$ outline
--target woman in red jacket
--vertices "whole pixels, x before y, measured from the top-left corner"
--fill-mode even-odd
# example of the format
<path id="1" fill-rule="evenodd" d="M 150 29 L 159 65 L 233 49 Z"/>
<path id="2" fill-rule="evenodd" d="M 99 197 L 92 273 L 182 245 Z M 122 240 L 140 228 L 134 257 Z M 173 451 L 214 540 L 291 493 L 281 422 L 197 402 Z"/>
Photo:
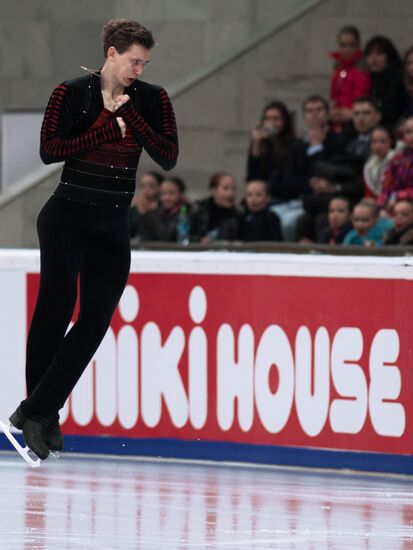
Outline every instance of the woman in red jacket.
<path id="1" fill-rule="evenodd" d="M 363 55 L 360 46 L 360 33 L 356 27 L 348 26 L 341 28 L 337 36 L 338 50 L 329 54 L 335 61 L 335 68 L 330 82 L 331 118 L 333 125 L 333 129 L 337 131 L 342 131 L 346 123 L 350 123 L 351 119 L 351 110 L 354 100 L 362 96 L 368 96 L 370 92 L 371 86 L 370 78 L 368 72 L 358 66 Z"/>

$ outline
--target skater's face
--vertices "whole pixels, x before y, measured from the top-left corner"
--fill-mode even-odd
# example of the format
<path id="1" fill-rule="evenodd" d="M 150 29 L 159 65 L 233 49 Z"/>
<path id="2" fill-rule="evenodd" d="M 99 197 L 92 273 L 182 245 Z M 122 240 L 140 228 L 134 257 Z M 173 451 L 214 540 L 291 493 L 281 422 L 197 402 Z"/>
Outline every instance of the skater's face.
<path id="1" fill-rule="evenodd" d="M 117 84 L 125 88 L 132 85 L 143 73 L 146 66 L 150 60 L 150 51 L 141 45 L 134 44 L 121 54 L 112 45 L 107 52 L 107 59 L 110 65 L 113 78 Z"/>
<path id="2" fill-rule="evenodd" d="M 395 204 L 394 209 L 394 214 L 393 219 L 395 226 L 395 228 L 399 231 L 403 229 L 408 226 L 413 224 L 413 203 L 409 201 L 400 201 Z"/>
<path id="3" fill-rule="evenodd" d="M 349 222 L 351 217 L 349 203 L 345 200 L 340 198 L 336 198 L 331 200 L 329 204 L 328 216 L 329 224 L 330 228 L 334 230 L 339 228 Z"/>
<path id="4" fill-rule="evenodd" d="M 156 200 L 159 196 L 160 185 L 157 180 L 153 175 L 149 174 L 143 174 L 140 180 L 139 185 L 139 189 L 140 193 L 145 199 L 150 200 Z"/>
<path id="5" fill-rule="evenodd" d="M 220 177 L 219 181 L 216 187 L 211 190 L 212 195 L 215 202 L 218 206 L 225 208 L 231 208 L 235 206 L 236 202 L 236 192 L 237 192 L 235 179 L 229 175 L 225 175 Z"/>
<path id="6" fill-rule="evenodd" d="M 267 207 L 269 203 L 270 199 L 267 189 L 266 183 L 262 181 L 252 181 L 247 184 L 247 189 L 246 198 L 247 206 L 250 212 L 255 213 L 260 211 Z"/>
<path id="7" fill-rule="evenodd" d="M 160 187 L 160 202 L 163 208 L 167 210 L 171 209 L 177 205 L 182 199 L 182 194 L 179 188 L 174 181 L 164 180 Z"/>
<path id="8" fill-rule="evenodd" d="M 362 236 L 366 234 L 375 224 L 377 220 L 377 218 L 374 214 L 373 210 L 369 206 L 360 204 L 354 208 L 352 219 L 352 223 L 355 230 Z"/>
<path id="9" fill-rule="evenodd" d="M 372 136 L 370 148 L 372 153 L 376 155 L 382 159 L 386 157 L 391 148 L 391 139 L 387 131 L 381 128 L 377 128 L 372 132 Z"/>

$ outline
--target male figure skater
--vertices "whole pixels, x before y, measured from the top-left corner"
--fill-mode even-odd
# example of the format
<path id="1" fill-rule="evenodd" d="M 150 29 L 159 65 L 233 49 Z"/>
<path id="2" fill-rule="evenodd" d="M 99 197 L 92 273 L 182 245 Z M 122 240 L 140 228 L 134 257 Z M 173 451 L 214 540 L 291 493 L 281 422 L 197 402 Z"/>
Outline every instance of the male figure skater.
<path id="1" fill-rule="evenodd" d="M 175 166 L 178 154 L 178 143 L 174 113 L 167 93 L 160 87 L 139 80 L 150 57 L 150 52 L 155 42 L 150 30 L 136 22 L 118 19 L 105 23 L 102 32 L 105 61 L 101 70 L 63 83 L 54 90 L 49 101 L 42 124 L 40 154 L 45 163 L 65 161 L 60 184 L 40 212 L 37 223 L 41 255 L 40 289 L 28 338 L 26 367 L 27 395 L 10 418 L 11 424 L 22 431 L 27 445 L 41 459 L 46 459 L 50 450 L 63 450 L 63 438 L 60 430 L 58 413 L 103 339 L 127 281 L 130 265 L 128 211 L 135 188 L 135 176 L 142 148 L 166 171 Z M 80 280 L 80 313 L 71 330 L 65 335 L 76 303 L 78 275 Z"/>

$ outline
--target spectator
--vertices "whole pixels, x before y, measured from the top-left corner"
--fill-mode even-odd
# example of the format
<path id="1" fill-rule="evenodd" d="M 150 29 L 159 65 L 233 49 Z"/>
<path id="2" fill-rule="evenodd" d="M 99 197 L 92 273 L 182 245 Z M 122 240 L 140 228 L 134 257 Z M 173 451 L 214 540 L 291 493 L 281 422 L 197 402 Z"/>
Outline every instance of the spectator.
<path id="1" fill-rule="evenodd" d="M 400 56 L 392 41 L 388 38 L 384 36 L 374 36 L 368 42 L 364 50 L 364 54 L 372 85 L 370 95 L 375 101 L 381 113 L 381 120 L 383 124 L 393 128 L 405 110 L 407 105 L 407 98 L 403 81 L 403 64 Z"/>
<path id="2" fill-rule="evenodd" d="M 344 126 L 351 126 L 352 116 L 352 109 L 354 101 L 359 97 L 369 95 L 371 84 L 368 72 L 358 66 L 363 54 L 360 49 L 360 34 L 358 29 L 353 26 L 345 26 L 339 30 L 337 37 L 338 51 L 329 53 L 335 61 L 335 68 L 330 83 L 330 98 L 332 106 L 331 118 L 335 130 L 340 131 L 347 128 Z"/>
<path id="3" fill-rule="evenodd" d="M 394 207 L 393 219 L 395 227 L 390 231 L 385 240 L 384 244 L 389 245 L 413 245 L 413 201 L 408 199 L 402 199 L 397 201 Z"/>
<path id="4" fill-rule="evenodd" d="M 356 135 L 352 141 L 348 145 L 347 151 L 353 162 L 357 171 L 362 174 L 364 164 L 370 153 L 371 134 L 373 130 L 379 123 L 381 119 L 381 115 L 373 99 L 369 97 L 361 97 L 354 101 L 352 112 L 352 119 Z"/>
<path id="5" fill-rule="evenodd" d="M 303 212 L 302 196 L 311 194 L 310 178 L 314 176 L 315 165 L 321 161 L 331 161 L 335 158 L 343 158 L 346 148 L 346 141 L 342 135 L 337 135 L 329 129 L 329 106 L 327 100 L 321 96 L 314 95 L 307 98 L 303 103 L 303 117 L 306 128 L 306 133 L 304 137 L 294 141 L 282 181 L 272 185 L 273 191 L 278 203 L 270 208 L 280 217 L 285 241 L 293 241 L 295 237 L 295 228 L 297 219 Z"/>
<path id="6" fill-rule="evenodd" d="M 382 190 L 382 182 L 384 173 L 390 161 L 400 148 L 400 144 L 396 144 L 396 141 L 390 129 L 383 126 L 378 126 L 371 132 L 370 155 L 364 166 L 363 173 L 365 188 L 365 196 L 370 197 L 377 198 L 380 194 Z"/>
<path id="7" fill-rule="evenodd" d="M 280 223 L 278 216 L 270 211 L 268 207 L 271 199 L 269 187 L 267 182 L 263 180 L 252 180 L 247 183 L 246 201 L 247 211 L 243 219 L 241 234 L 241 239 L 248 242 L 257 241 L 282 241 L 282 235 Z"/>
<path id="8" fill-rule="evenodd" d="M 167 177 L 162 183 L 160 187 L 160 206 L 155 210 L 150 210 L 140 217 L 140 230 L 142 241 L 152 241 L 175 242 L 177 239 L 177 226 L 179 213 L 182 206 L 189 206 L 185 196 L 186 187 L 184 181 L 178 177 Z"/>
<path id="9" fill-rule="evenodd" d="M 149 211 L 158 208 L 159 202 L 159 194 L 160 186 L 163 180 L 163 176 L 157 172 L 149 171 L 142 174 L 138 186 L 138 193 L 133 199 L 129 213 L 130 235 L 132 238 L 139 237 L 139 218 Z"/>
<path id="10" fill-rule="evenodd" d="M 305 213 L 298 219 L 296 232 L 297 240 L 302 243 L 309 242 L 319 242 L 325 230 L 328 226 L 328 208 L 332 197 L 344 195 L 349 201 L 353 202 L 362 195 L 360 194 L 354 195 L 354 170 L 347 162 L 341 163 L 332 163 L 319 162 L 315 168 L 314 175 L 310 180 L 312 193 L 303 197 L 303 205 Z"/>
<path id="11" fill-rule="evenodd" d="M 406 51 L 403 61 L 404 71 L 404 85 L 407 97 L 407 105 L 402 118 L 407 118 L 413 115 L 413 46 Z"/>
<path id="12" fill-rule="evenodd" d="M 235 240 L 240 239 L 241 213 L 236 206 L 237 185 L 234 177 L 226 172 L 215 173 L 211 178 L 209 185 L 210 197 L 197 202 L 194 206 L 191 215 L 191 241 L 207 243 L 216 240 Z"/>
<path id="13" fill-rule="evenodd" d="M 343 156 L 338 155 L 334 156 L 327 162 L 318 162 L 314 175 L 310 180 L 310 192 L 303 196 L 303 213 L 297 221 L 296 232 L 296 238 L 299 242 L 318 241 L 327 224 L 327 216 L 328 204 L 332 196 L 338 193 L 345 196 L 351 200 L 353 204 L 360 200 L 364 196 L 363 167 L 370 151 L 371 132 L 380 120 L 380 114 L 373 100 L 367 97 L 362 97 L 355 100 L 353 107 L 353 122 L 356 135 L 346 148 L 347 155 Z"/>
<path id="14" fill-rule="evenodd" d="M 344 196 L 337 196 L 330 199 L 328 210 L 328 227 L 324 229 L 320 236 L 319 242 L 325 244 L 342 244 L 345 237 L 352 229 L 351 216 L 351 210 L 352 206 L 350 200 Z"/>
<path id="15" fill-rule="evenodd" d="M 275 185 L 282 178 L 285 166 L 294 137 L 292 117 L 284 103 L 275 101 L 267 105 L 263 110 L 260 122 L 251 132 L 251 140 L 248 159 L 247 172 L 247 181 L 260 179 L 267 181 L 271 180 Z"/>
<path id="16" fill-rule="evenodd" d="M 364 199 L 354 207 L 352 217 L 352 224 L 354 229 L 349 232 L 345 237 L 343 243 L 345 245 L 354 245 L 373 246 L 382 244 L 386 234 L 392 226 L 392 222 L 383 218 L 379 220 L 379 210 L 376 204 L 372 201 L 368 199 Z"/>
<path id="17" fill-rule="evenodd" d="M 402 132 L 405 145 L 402 150 L 393 156 L 384 174 L 382 191 L 378 198 L 378 203 L 381 207 L 386 208 L 390 211 L 398 199 L 413 199 L 413 117 L 409 117 L 402 126 Z"/>

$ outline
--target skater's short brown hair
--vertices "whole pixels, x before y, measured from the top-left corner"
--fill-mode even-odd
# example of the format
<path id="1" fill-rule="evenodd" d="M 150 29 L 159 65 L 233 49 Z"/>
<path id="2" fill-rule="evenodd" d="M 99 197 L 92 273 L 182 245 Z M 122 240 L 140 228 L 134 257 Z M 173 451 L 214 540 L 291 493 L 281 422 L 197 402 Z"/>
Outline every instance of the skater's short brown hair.
<path id="1" fill-rule="evenodd" d="M 137 22 L 123 19 L 111 19 L 102 27 L 102 36 L 104 56 L 107 57 L 107 51 L 112 46 L 116 49 L 119 54 L 123 53 L 134 44 L 140 45 L 149 50 L 155 45 L 155 41 L 151 31 L 149 29 Z"/>

